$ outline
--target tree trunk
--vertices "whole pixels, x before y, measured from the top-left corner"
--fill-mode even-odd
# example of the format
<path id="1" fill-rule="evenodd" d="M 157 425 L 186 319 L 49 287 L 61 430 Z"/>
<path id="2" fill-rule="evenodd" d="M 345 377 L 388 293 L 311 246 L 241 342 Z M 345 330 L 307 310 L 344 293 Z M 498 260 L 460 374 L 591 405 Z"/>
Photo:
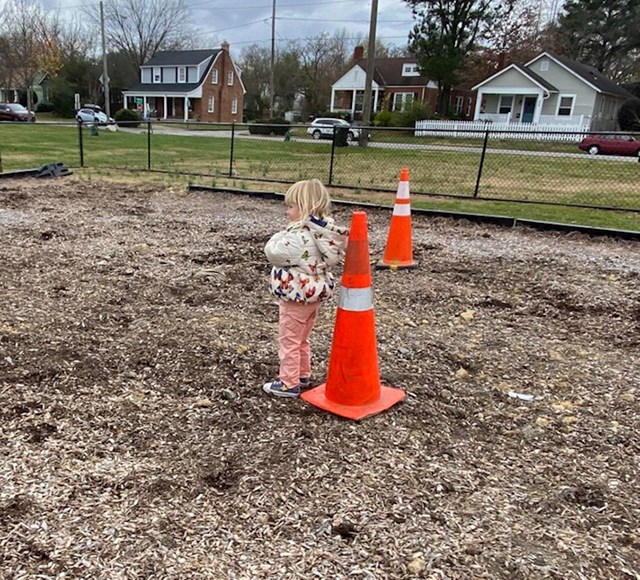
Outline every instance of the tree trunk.
<path id="1" fill-rule="evenodd" d="M 438 99 L 437 111 L 438 115 L 442 118 L 448 116 L 449 110 L 449 103 L 451 90 L 451 86 L 442 86 L 439 92 Z"/>

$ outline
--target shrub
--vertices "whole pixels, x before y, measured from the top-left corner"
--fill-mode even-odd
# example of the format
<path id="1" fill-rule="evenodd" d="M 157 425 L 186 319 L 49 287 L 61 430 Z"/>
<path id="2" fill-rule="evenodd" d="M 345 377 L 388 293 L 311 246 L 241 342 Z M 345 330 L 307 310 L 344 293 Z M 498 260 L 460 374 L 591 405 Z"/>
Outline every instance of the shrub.
<path id="1" fill-rule="evenodd" d="M 284 136 L 290 128 L 290 122 L 282 118 L 276 118 L 274 119 L 270 119 L 258 124 L 253 123 L 249 125 L 249 133 L 255 135 L 269 135 L 271 134 Z"/>
<path id="2" fill-rule="evenodd" d="M 393 114 L 389 111 L 385 110 L 379 112 L 375 114 L 373 121 L 374 126 L 379 127 L 388 127 L 392 126 Z"/>
<path id="3" fill-rule="evenodd" d="M 139 126 L 141 120 L 139 115 L 137 111 L 132 109 L 124 108 L 117 111 L 114 116 L 114 120 L 119 127 L 130 127 L 135 128 Z"/>
<path id="4" fill-rule="evenodd" d="M 41 113 L 46 113 L 53 112 L 54 110 L 54 104 L 50 102 L 43 102 L 45 101 L 41 102 L 37 105 L 36 112 Z"/>
<path id="5" fill-rule="evenodd" d="M 618 122 L 622 131 L 640 131 L 640 98 L 630 98 L 622 104 L 618 112 Z"/>

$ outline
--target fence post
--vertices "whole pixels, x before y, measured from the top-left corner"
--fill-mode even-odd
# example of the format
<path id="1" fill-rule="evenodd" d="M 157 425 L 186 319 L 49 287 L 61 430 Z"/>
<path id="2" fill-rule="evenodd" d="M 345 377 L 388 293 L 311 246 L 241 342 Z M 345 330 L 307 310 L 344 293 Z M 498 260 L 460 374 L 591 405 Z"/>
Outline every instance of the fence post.
<path id="1" fill-rule="evenodd" d="M 329 174 L 328 185 L 332 185 L 333 176 L 334 156 L 335 149 L 336 133 L 337 128 L 334 124 L 333 131 L 331 147 L 330 160 L 330 165 Z"/>
<path id="2" fill-rule="evenodd" d="M 147 170 L 150 171 L 151 169 L 151 131 L 152 133 L 151 120 L 147 121 Z"/>
<path id="3" fill-rule="evenodd" d="M 230 151 L 229 168 L 229 178 L 233 178 L 233 167 L 234 151 L 235 129 L 235 122 L 236 121 L 232 122 L 231 135 Z"/>
<path id="4" fill-rule="evenodd" d="M 79 146 L 80 164 L 80 168 L 84 168 L 83 144 L 82 122 L 83 121 L 79 121 L 77 122 L 79 133 Z"/>
<path id="5" fill-rule="evenodd" d="M 478 196 L 481 177 L 486 153 L 489 134 L 489 130 L 486 129 L 483 143 L 483 147 L 481 155 L 480 163 L 477 176 L 475 188 L 473 196 L 475 199 Z"/>

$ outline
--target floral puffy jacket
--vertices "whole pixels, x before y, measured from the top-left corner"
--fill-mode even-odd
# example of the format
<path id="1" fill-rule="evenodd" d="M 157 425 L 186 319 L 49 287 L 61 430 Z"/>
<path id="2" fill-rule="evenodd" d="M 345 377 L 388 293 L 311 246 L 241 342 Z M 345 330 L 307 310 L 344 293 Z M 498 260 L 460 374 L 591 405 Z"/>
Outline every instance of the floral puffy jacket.
<path id="1" fill-rule="evenodd" d="M 307 304 L 326 300 L 332 296 L 335 283 L 330 271 L 331 267 L 339 263 L 344 256 L 348 237 L 348 230 L 336 225 L 332 218 L 321 219 L 311 216 L 304 224 L 292 223 L 283 231 L 274 234 L 265 246 L 265 253 L 269 261 L 273 266 L 270 276 L 270 292 L 279 299 Z"/>

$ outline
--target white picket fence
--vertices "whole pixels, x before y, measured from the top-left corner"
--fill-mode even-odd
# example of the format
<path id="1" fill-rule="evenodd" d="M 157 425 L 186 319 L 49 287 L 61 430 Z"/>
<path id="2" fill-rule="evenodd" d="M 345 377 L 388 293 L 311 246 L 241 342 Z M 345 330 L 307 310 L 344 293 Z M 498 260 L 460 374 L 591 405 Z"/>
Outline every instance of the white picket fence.
<path id="1" fill-rule="evenodd" d="M 589 132 L 590 117 L 561 117 L 545 116 L 540 118 L 542 122 L 537 124 L 508 122 L 508 115 L 499 115 L 500 119 L 487 119 L 472 121 L 460 121 L 426 120 L 416 122 L 415 131 L 415 136 L 442 136 L 462 138 L 483 138 L 488 130 L 490 138 L 550 141 L 561 141 L 578 142 Z M 498 115 L 491 115 L 491 117 L 498 117 Z"/>

